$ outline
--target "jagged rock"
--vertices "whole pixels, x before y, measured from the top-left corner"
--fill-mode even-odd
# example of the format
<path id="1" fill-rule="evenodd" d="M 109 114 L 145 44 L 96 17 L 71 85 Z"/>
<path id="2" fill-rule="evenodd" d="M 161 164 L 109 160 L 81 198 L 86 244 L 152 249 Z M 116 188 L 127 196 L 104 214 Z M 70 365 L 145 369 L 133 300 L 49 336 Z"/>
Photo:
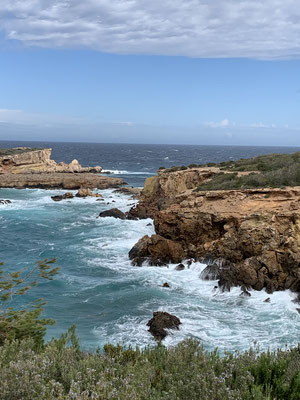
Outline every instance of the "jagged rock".
<path id="1" fill-rule="evenodd" d="M 220 266 L 215 263 L 209 265 L 201 272 L 200 277 L 201 279 L 206 280 L 218 280 L 220 277 Z"/>
<path id="2" fill-rule="evenodd" d="M 56 202 L 63 200 L 63 195 L 54 195 L 56 196 L 51 196 L 51 199 Z"/>
<path id="3" fill-rule="evenodd" d="M 79 189 L 76 195 L 76 197 L 80 197 L 84 198 L 89 196 L 93 196 L 93 194 L 91 190 L 92 189 L 86 188 L 81 188 L 83 189 Z"/>
<path id="4" fill-rule="evenodd" d="M 9 200 L 0 200 L 0 204 L 11 204 L 11 201 Z"/>
<path id="5" fill-rule="evenodd" d="M 219 280 L 219 287 L 223 290 L 229 290 L 234 286 L 244 286 L 258 290 L 264 289 L 269 293 L 278 290 L 289 289 L 300 293 L 300 187 L 282 189 L 264 188 L 239 190 L 193 191 L 197 186 L 218 171 L 194 168 L 185 171 L 167 172 L 160 171 L 157 176 L 147 179 L 138 205 L 130 210 L 128 218 L 154 218 L 155 234 L 179 245 L 185 256 L 199 260 L 210 255 L 211 260 L 223 259 L 227 262 L 219 268 L 215 268 L 215 275 Z"/>
<path id="6" fill-rule="evenodd" d="M 66 193 L 62 195 L 58 195 L 52 196 L 51 197 L 52 200 L 57 202 L 62 200 L 65 199 L 70 199 L 74 198 L 74 196 L 72 192 L 66 192 Z"/>
<path id="7" fill-rule="evenodd" d="M 179 264 L 175 267 L 176 272 L 177 271 L 181 271 L 185 269 L 185 268 L 184 264 L 181 263 Z"/>
<path id="8" fill-rule="evenodd" d="M 142 190 L 143 189 L 132 187 L 122 187 L 117 189 L 112 193 L 119 193 L 132 196 L 131 197 L 131 199 L 138 199 L 140 194 Z"/>
<path id="9" fill-rule="evenodd" d="M 70 199 L 74 198 L 74 194 L 71 192 L 66 192 L 63 196 L 64 199 Z"/>
<path id="10" fill-rule="evenodd" d="M 242 291 L 240 295 L 242 297 L 251 297 L 251 294 L 244 285 L 243 287 L 242 285 L 241 289 Z"/>
<path id="11" fill-rule="evenodd" d="M 162 312 L 158 311 L 153 313 L 153 318 L 148 321 L 147 326 L 149 326 L 149 332 L 153 335 L 156 340 L 160 341 L 164 339 L 167 335 L 169 333 L 165 330 L 168 329 L 179 329 L 179 325 L 181 324 L 180 319 L 173 315 L 166 312 Z"/>
<path id="12" fill-rule="evenodd" d="M 162 266 L 166 265 L 170 263 L 177 263 L 181 261 L 184 257 L 184 252 L 182 248 L 179 244 L 172 241 L 164 238 L 158 235 L 153 235 L 150 237 L 146 235 L 140 239 L 130 251 L 129 253 L 129 257 L 132 261 L 132 264 L 136 266 L 142 266 L 145 262 L 151 265 L 158 266 Z"/>
<path id="13" fill-rule="evenodd" d="M 100 173 L 102 169 L 100 166 L 92 167 L 82 167 L 77 160 L 73 160 L 70 164 L 62 163 L 64 162 L 57 163 L 53 160 L 51 160 L 51 155 L 52 149 L 33 149 L 22 147 L 12 149 L 2 149 L 0 157 L 0 173 L 26 174 L 31 173 L 92 173 Z"/>
<path id="14" fill-rule="evenodd" d="M 54 173 L 50 172 L 48 173 L 32 173 L 21 174 L 5 173 L 1 175 L 0 184 L 0 188 L 29 188 L 52 189 L 64 189 L 71 190 L 83 188 L 92 188 L 105 189 L 118 187 L 120 185 L 124 184 L 123 180 L 119 178 L 114 178 L 106 177 L 89 173 Z"/>
<path id="15" fill-rule="evenodd" d="M 123 212 L 116 208 L 111 208 L 113 209 L 102 211 L 99 215 L 99 217 L 112 217 L 124 220 L 126 219 L 126 215 Z"/>
<path id="16" fill-rule="evenodd" d="M 161 286 L 165 288 L 170 288 L 170 285 L 166 282 Z"/>

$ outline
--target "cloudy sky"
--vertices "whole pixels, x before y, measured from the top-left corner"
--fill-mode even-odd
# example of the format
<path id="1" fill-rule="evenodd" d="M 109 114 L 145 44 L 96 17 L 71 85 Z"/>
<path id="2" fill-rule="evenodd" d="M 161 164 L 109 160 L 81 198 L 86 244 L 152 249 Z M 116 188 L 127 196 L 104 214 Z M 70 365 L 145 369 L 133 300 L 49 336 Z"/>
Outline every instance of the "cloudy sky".
<path id="1" fill-rule="evenodd" d="M 0 140 L 64 140 L 110 142 L 226 144 L 249 144 L 300 145 L 300 9 L 298 0 L 179 0 L 81 0 L 0 0 Z"/>

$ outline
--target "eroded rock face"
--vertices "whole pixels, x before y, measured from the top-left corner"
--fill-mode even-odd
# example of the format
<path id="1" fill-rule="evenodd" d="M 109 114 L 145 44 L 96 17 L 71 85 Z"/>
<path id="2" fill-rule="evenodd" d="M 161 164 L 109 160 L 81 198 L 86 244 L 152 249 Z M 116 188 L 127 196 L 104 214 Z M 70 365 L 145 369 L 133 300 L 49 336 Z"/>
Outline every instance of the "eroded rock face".
<path id="1" fill-rule="evenodd" d="M 117 208 L 111 208 L 113 209 L 106 210 L 100 213 L 99 216 L 99 217 L 103 218 L 108 217 L 113 217 L 119 219 L 125 220 L 126 219 L 126 215 L 122 211 Z"/>
<path id="2" fill-rule="evenodd" d="M 176 195 L 175 184 L 171 187 L 171 195 L 167 198 L 166 187 L 178 176 L 181 183 L 185 181 L 183 177 L 186 171 L 175 172 L 172 179 L 159 175 L 148 184 L 141 197 L 141 201 L 136 209 L 132 210 L 132 214 L 148 217 L 154 217 L 156 235 L 180 246 L 181 252 L 176 252 L 176 263 L 181 261 L 186 257 L 198 260 L 211 259 L 210 265 L 217 259 L 217 266 L 210 266 L 205 279 L 218 279 L 220 288 L 227 290 L 237 285 L 258 290 L 265 288 L 270 293 L 276 290 L 290 289 L 299 292 L 300 288 L 300 188 L 214 191 L 204 192 L 197 192 L 188 189 Z M 163 253 L 157 243 L 144 238 L 135 245 L 134 261 L 147 256 L 151 259 L 161 259 L 151 255 Z M 175 259 L 169 252 L 167 259 Z M 182 186 L 177 186 L 181 191 Z"/>
<path id="3" fill-rule="evenodd" d="M 7 173 L 0 175 L 0 188 L 30 188 L 53 189 L 62 189 L 71 190 L 83 188 L 96 188 L 101 189 L 116 188 L 125 183 L 121 178 L 111 178 L 89 173 L 47 173 L 25 174 L 13 174 Z"/>
<path id="4" fill-rule="evenodd" d="M 170 263 L 178 263 L 184 258 L 185 254 L 180 244 L 164 238 L 159 235 L 153 235 L 150 237 L 146 235 L 140 239 L 130 251 L 129 253 L 129 257 L 132 261 L 132 264 L 136 266 L 141 266 L 145 264 L 152 266 L 162 266 L 166 265 Z"/>
<path id="5" fill-rule="evenodd" d="M 51 155 L 52 149 L 36 149 L 22 148 L 17 148 L 10 151 L 16 150 L 16 154 L 11 154 L 0 156 L 0 173 L 11 173 L 15 174 L 34 173 L 85 173 L 100 173 L 102 169 L 100 166 L 92 167 L 82 167 L 77 160 L 74 159 L 70 164 L 62 163 L 64 162 L 57 163 L 53 160 L 51 160 Z"/>
<path id="6" fill-rule="evenodd" d="M 176 329 L 178 330 L 181 323 L 179 318 L 174 315 L 170 314 L 166 312 L 162 312 L 158 311 L 153 313 L 153 318 L 148 321 L 147 326 L 149 326 L 149 332 L 153 335 L 156 340 L 160 341 L 164 339 L 167 335 L 169 333 L 165 330 L 168 329 Z"/>

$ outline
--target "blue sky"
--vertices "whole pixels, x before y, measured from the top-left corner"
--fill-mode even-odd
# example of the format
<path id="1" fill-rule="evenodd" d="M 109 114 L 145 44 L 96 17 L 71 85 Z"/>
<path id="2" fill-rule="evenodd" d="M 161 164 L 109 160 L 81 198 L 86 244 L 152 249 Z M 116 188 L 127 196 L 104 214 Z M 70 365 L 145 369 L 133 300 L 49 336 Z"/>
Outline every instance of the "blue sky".
<path id="1" fill-rule="evenodd" d="M 276 0 L 256 1 L 217 0 L 210 2 L 204 0 L 166 1 L 163 6 L 158 2 L 119 0 L 87 1 L 84 8 L 78 0 L 56 2 L 45 0 L 6 1 L 0 4 L 0 140 L 60 140 L 110 142 L 278 145 L 300 145 L 300 13 L 295 0 L 289 0 L 284 4 Z"/>

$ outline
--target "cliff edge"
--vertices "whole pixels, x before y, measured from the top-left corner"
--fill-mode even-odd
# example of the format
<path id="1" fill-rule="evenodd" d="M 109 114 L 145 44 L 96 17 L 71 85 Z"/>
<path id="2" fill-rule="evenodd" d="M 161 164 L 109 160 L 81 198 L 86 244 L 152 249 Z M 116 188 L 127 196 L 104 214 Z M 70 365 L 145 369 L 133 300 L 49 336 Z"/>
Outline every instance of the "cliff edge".
<path id="1" fill-rule="evenodd" d="M 227 290 L 237 285 L 258 290 L 265 288 L 269 292 L 287 289 L 300 292 L 300 186 L 275 188 L 265 187 L 219 190 L 213 190 L 212 182 L 229 179 L 226 174 L 232 175 L 231 171 L 223 170 L 218 166 L 162 170 L 158 170 L 158 175 L 147 179 L 137 207 L 130 210 L 128 218 L 141 218 L 150 217 L 154 219 L 156 235 L 143 237 L 134 247 L 129 254 L 134 265 L 141 265 L 145 262 L 151 265 L 161 265 L 171 262 L 176 263 L 188 258 L 205 262 L 208 266 L 201 276 L 205 279 L 218 279 L 220 288 Z M 251 176 L 254 172 L 245 170 L 236 172 L 234 179 L 243 180 Z M 211 188 L 208 190 L 200 190 L 207 187 Z M 257 171 L 257 175 L 262 173 Z"/>

